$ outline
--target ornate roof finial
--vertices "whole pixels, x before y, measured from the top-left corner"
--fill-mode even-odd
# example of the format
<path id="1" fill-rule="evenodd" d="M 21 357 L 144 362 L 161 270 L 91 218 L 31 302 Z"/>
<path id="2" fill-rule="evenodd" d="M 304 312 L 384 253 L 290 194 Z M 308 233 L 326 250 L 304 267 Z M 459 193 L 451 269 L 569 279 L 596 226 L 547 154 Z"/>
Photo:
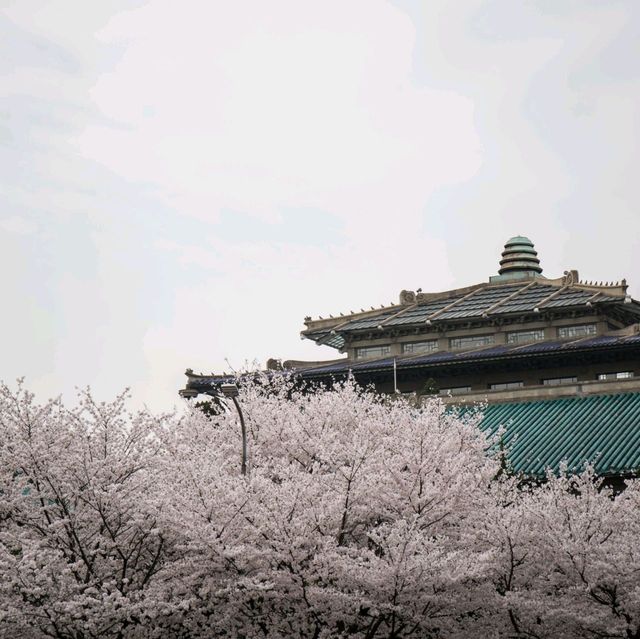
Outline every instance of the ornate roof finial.
<path id="1" fill-rule="evenodd" d="M 500 262 L 500 267 L 499 274 L 502 275 L 508 274 L 513 277 L 522 276 L 536 276 L 542 274 L 542 269 L 533 244 L 528 238 L 521 236 L 517 236 L 508 240 L 504 248 Z"/>

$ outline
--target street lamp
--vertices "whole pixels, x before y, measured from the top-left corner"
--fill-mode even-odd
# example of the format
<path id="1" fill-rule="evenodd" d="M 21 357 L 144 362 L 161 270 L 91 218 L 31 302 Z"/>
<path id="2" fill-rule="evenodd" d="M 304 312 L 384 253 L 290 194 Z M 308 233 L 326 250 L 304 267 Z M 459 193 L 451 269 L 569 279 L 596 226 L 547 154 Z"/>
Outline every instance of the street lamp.
<path id="1" fill-rule="evenodd" d="M 211 389 L 200 391 L 193 389 L 180 389 L 179 394 L 185 398 L 194 398 L 200 393 L 208 395 L 215 399 L 218 404 L 222 398 L 231 399 L 238 413 L 241 427 L 242 441 L 242 451 L 241 474 L 246 477 L 247 465 L 247 440 L 245 420 L 238 400 L 239 391 L 236 383 L 224 383 L 213 386 Z"/>

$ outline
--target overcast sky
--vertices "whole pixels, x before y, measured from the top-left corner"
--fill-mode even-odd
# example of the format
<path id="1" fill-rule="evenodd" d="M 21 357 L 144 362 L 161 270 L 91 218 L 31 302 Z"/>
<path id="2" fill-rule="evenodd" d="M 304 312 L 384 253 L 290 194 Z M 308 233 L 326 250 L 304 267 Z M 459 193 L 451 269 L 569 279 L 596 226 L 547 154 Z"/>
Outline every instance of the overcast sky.
<path id="1" fill-rule="evenodd" d="M 639 181 L 640 1 L 493 0 L 151 1 L 0 1 L 0 169 L 0 260 L 3 288 L 0 340 L 0 379 L 12 383 L 20 375 L 43 399 L 89 385 L 104 400 L 131 386 L 135 404 L 163 410 L 174 405 L 187 368 L 218 372 L 268 358 L 331 359 L 337 352 L 299 339 L 303 318 L 395 302 L 402 288 L 439 291 L 484 281 L 496 273 L 503 243 L 519 233 L 534 240 L 546 277 L 556 277 L 573 267 L 586 279 L 628 279 L 632 296 L 640 298 Z"/>

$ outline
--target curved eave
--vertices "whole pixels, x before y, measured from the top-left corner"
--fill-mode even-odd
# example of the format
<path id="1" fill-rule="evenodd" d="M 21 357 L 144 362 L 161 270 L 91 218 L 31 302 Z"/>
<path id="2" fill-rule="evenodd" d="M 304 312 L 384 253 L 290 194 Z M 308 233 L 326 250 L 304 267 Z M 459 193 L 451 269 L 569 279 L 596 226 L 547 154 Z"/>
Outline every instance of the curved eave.
<path id="1" fill-rule="evenodd" d="M 315 342 L 318 345 L 324 345 L 332 347 L 339 351 L 343 349 L 345 342 L 343 334 L 340 332 L 310 332 L 312 333 L 302 332 L 301 335 L 304 339 L 308 339 Z"/>

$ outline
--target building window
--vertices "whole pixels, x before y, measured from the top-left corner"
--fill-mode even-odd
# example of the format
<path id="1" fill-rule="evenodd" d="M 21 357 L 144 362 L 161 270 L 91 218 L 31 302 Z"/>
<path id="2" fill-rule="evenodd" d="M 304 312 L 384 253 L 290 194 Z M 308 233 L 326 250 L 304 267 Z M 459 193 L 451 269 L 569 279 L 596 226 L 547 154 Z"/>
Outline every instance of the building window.
<path id="1" fill-rule="evenodd" d="M 534 330 L 530 330 L 516 331 L 507 333 L 507 343 L 512 344 L 518 344 L 527 343 L 544 340 L 544 329 L 538 329 Z"/>
<path id="2" fill-rule="evenodd" d="M 376 346 L 368 347 L 356 348 L 355 355 L 356 360 L 367 359 L 379 357 L 383 357 L 390 354 L 390 345 L 384 345 L 382 346 Z"/>
<path id="3" fill-rule="evenodd" d="M 577 377 L 573 376 L 569 376 L 565 377 L 560 377 L 543 379 L 542 382 L 543 385 L 561 385 L 572 384 L 577 383 Z"/>
<path id="4" fill-rule="evenodd" d="M 495 340 L 494 335 L 481 335 L 479 336 L 469 336 L 453 338 L 450 338 L 450 349 L 459 349 L 479 347 L 494 344 Z"/>
<path id="5" fill-rule="evenodd" d="M 512 381 L 514 382 L 496 383 L 492 383 L 488 385 L 491 390 L 505 390 L 519 388 L 524 386 L 523 381 Z"/>
<path id="6" fill-rule="evenodd" d="M 596 335 L 597 329 L 595 324 L 586 324 L 582 325 L 578 325 L 561 327 L 558 328 L 558 338 L 577 338 Z"/>
<path id="7" fill-rule="evenodd" d="M 457 395 L 466 393 L 471 391 L 471 386 L 460 386 L 456 387 L 446 388 L 440 389 L 439 393 L 442 395 Z"/>
<path id="8" fill-rule="evenodd" d="M 437 340 L 430 340 L 426 341 L 422 341 L 418 342 L 406 343 L 402 344 L 402 353 L 410 353 L 414 354 L 419 353 L 423 353 L 436 351 L 438 348 L 438 344 Z"/>
<path id="9" fill-rule="evenodd" d="M 634 378 L 634 371 L 623 371 L 622 372 L 618 372 L 598 374 L 598 380 L 604 380 L 608 381 L 613 380 L 629 379 Z"/>

